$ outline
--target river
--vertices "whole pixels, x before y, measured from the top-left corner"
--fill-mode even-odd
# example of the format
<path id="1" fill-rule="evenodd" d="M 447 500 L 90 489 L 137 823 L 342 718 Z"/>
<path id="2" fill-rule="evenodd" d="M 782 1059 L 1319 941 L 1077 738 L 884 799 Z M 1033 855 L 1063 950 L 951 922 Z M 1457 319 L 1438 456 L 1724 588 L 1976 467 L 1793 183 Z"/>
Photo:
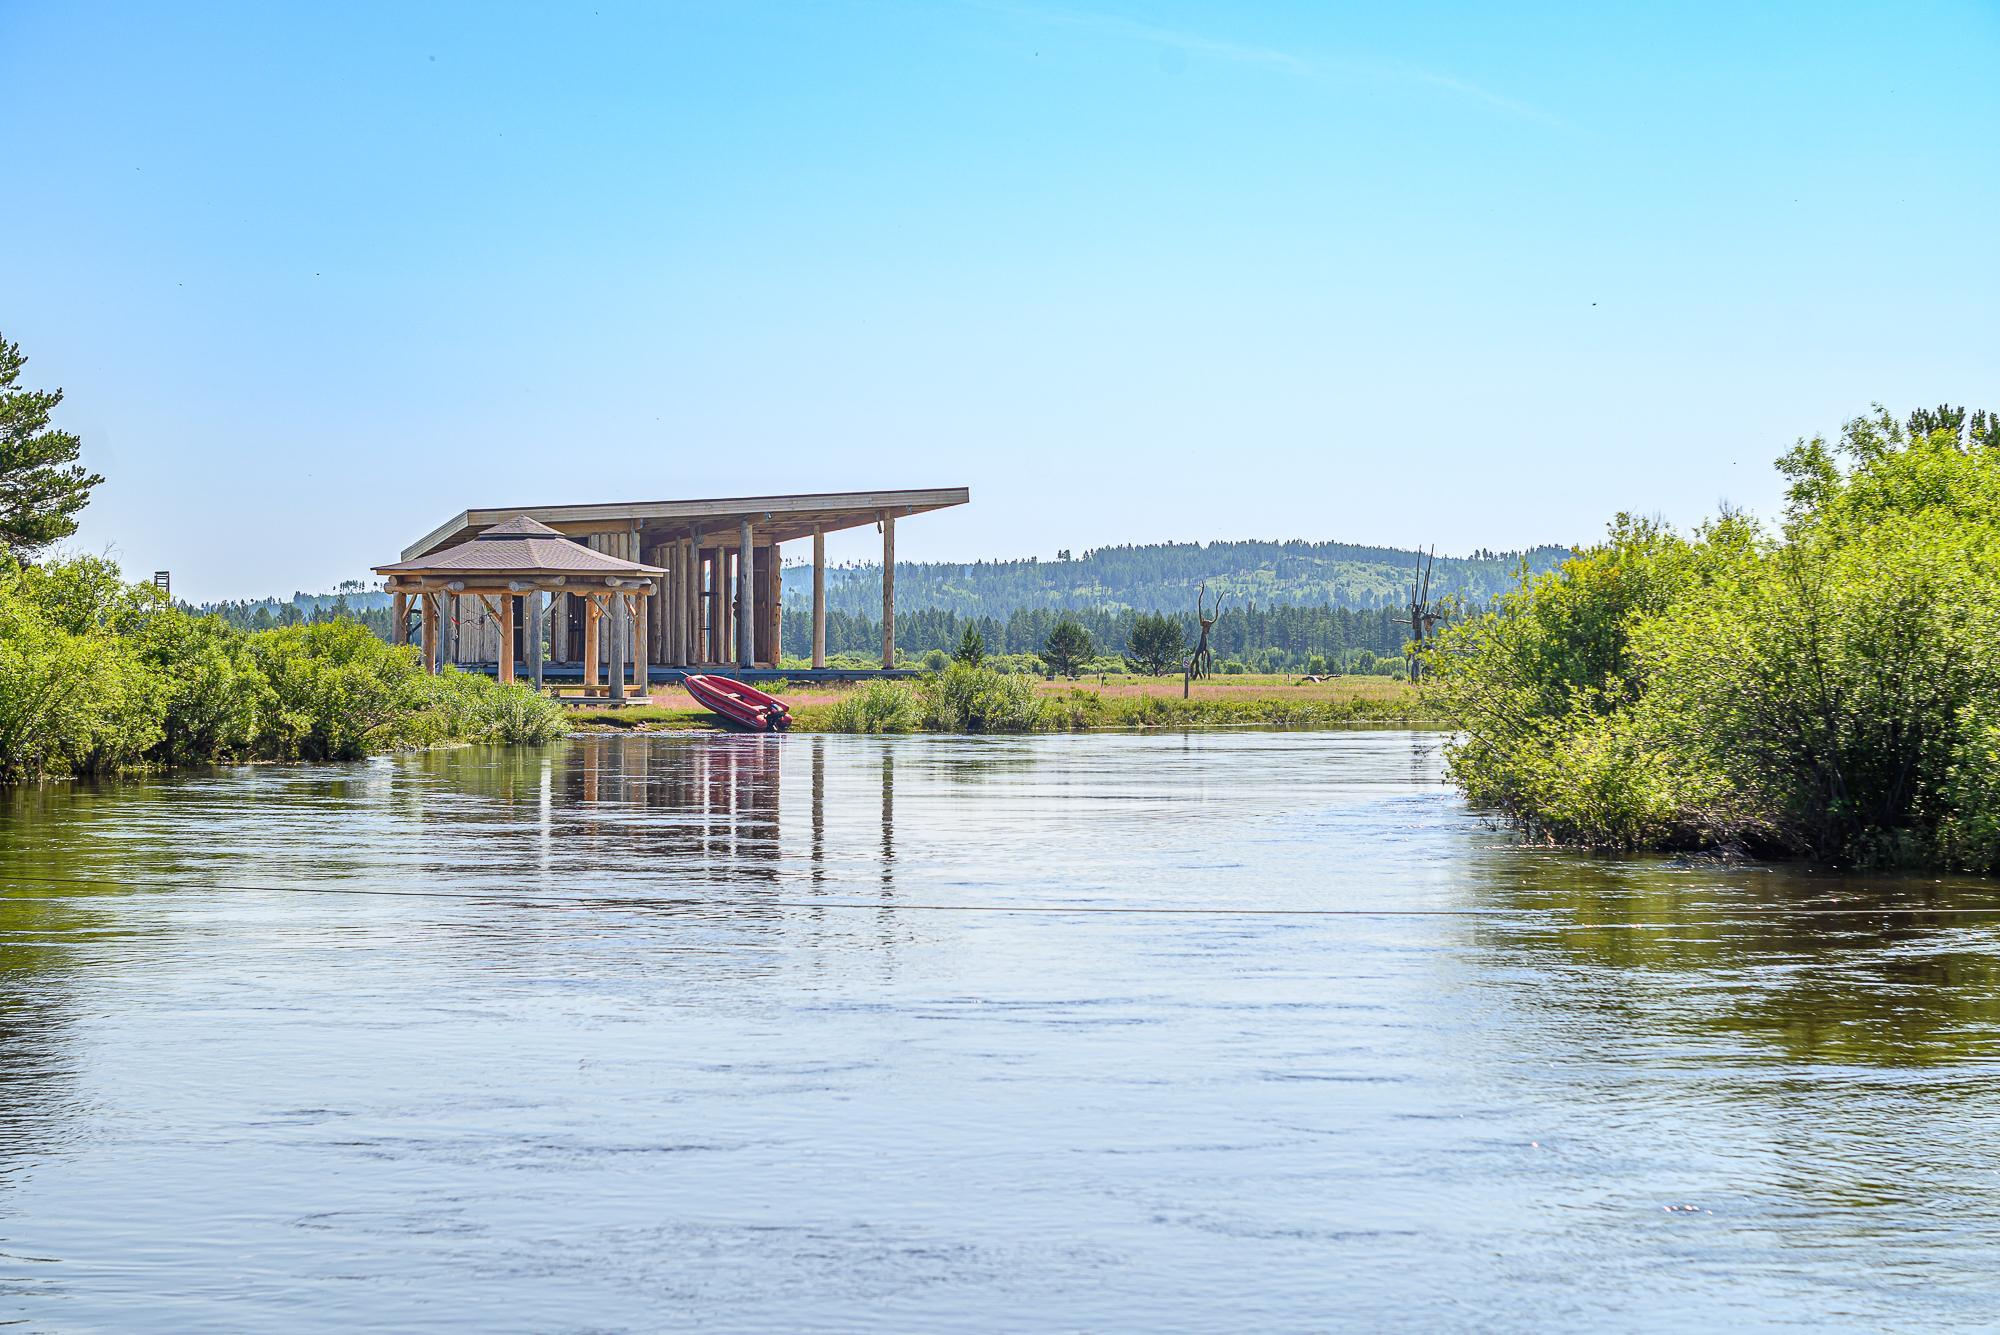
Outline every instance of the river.
<path id="1" fill-rule="evenodd" d="M 0 1312 L 35 1330 L 267 1330 L 1168 1331 L 1988 1328 L 2000 1320 L 2000 896 L 1989 882 L 1867 878 L 1519 849 L 1442 786 L 1435 736 L 1386 731 L 1008 738 L 628 737 L 18 791 L 0 801 Z"/>

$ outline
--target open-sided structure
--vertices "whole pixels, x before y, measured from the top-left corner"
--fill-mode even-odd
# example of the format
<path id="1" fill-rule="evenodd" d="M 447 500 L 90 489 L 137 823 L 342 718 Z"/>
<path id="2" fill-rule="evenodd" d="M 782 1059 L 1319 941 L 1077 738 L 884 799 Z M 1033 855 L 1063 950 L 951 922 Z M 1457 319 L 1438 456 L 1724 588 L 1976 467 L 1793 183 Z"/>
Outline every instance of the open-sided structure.
<path id="1" fill-rule="evenodd" d="M 634 664 L 675 668 L 776 667 L 782 651 L 781 543 L 813 539 L 812 666 L 825 668 L 825 535 L 873 525 L 882 533 L 883 667 L 895 666 L 895 534 L 898 519 L 968 502 L 969 491 L 955 488 L 479 509 L 463 512 L 405 550 L 395 565 L 378 568 L 392 580 L 423 581 L 422 592 L 450 583 L 448 572 L 430 568 L 457 551 L 479 552 L 479 539 L 521 519 L 532 521 L 544 540 L 557 539 L 627 567 L 604 572 L 611 579 L 642 578 L 648 595 L 629 600 L 634 629 L 629 643 Z M 516 662 L 528 656 L 519 615 L 503 626 L 507 608 L 489 600 L 457 601 L 448 661 L 470 666 L 501 663 L 510 645 Z M 553 594 L 547 652 L 552 662 L 583 665 L 586 682 L 611 663 L 609 638 L 592 634 L 592 599 L 546 580 L 534 586 Z"/>

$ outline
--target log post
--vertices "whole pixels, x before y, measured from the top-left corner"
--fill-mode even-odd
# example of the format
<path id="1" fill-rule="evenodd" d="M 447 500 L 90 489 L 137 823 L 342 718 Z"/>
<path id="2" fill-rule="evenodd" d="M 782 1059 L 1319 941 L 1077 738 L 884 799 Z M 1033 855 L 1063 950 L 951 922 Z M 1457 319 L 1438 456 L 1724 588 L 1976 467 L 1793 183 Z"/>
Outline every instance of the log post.
<path id="1" fill-rule="evenodd" d="M 538 692 L 543 688 L 544 650 L 543 644 L 544 626 L 544 596 L 541 588 L 534 588 L 526 596 L 529 616 L 528 631 L 528 649 L 531 665 L 531 678 L 534 689 Z"/>
<path id="2" fill-rule="evenodd" d="M 648 600 L 642 594 L 635 594 L 632 603 L 632 615 L 633 627 L 631 656 L 634 663 L 635 681 L 642 695 L 649 684 L 650 666 L 653 660 L 652 629 Z"/>
<path id="3" fill-rule="evenodd" d="M 884 511 L 881 522 L 883 541 L 882 604 L 883 668 L 890 669 L 895 668 L 895 632 L 894 628 L 895 608 L 894 580 L 895 576 L 895 514 L 890 511 Z"/>
<path id="4" fill-rule="evenodd" d="M 503 587 L 499 595 L 497 674 L 499 681 L 510 684 L 515 680 L 515 628 L 514 595 Z"/>
<path id="5" fill-rule="evenodd" d="M 392 593 L 392 624 L 391 644 L 396 645 L 403 645 L 408 643 L 408 597 L 405 592 L 398 590 Z"/>
<path id="6" fill-rule="evenodd" d="M 737 631 L 737 650 L 738 666 L 747 669 L 755 666 L 755 630 L 757 623 L 757 606 L 754 571 L 755 559 L 752 523 L 746 518 L 741 522 L 737 580 L 738 620 Z"/>
<path id="7" fill-rule="evenodd" d="M 666 628 L 666 663 L 677 666 L 683 662 L 684 602 L 681 584 L 684 574 L 681 542 L 677 539 L 664 549 L 668 570 L 659 611 Z"/>
<path id="8" fill-rule="evenodd" d="M 825 534 L 823 526 L 815 525 L 813 530 L 812 617 L 811 662 L 813 670 L 824 670 L 826 666 L 826 595 Z"/>
<path id="9" fill-rule="evenodd" d="M 782 656 L 782 564 L 780 544 L 773 542 L 767 547 L 764 580 L 766 601 L 767 655 L 770 666 L 774 669 L 779 667 Z"/>
<path id="10" fill-rule="evenodd" d="M 422 659 L 427 672 L 436 673 L 439 668 L 439 621 L 437 604 L 442 595 L 420 592 Z"/>
<path id="11" fill-rule="evenodd" d="M 625 647 L 624 642 L 625 612 L 623 595 L 615 591 L 608 596 L 610 620 L 608 654 L 610 700 L 621 704 L 625 698 Z"/>
<path id="12" fill-rule="evenodd" d="M 682 559 L 681 600 L 678 610 L 682 623 L 682 664 L 690 667 L 696 660 L 699 617 L 696 599 L 699 584 L 698 571 L 695 563 L 696 547 L 693 537 L 682 541 L 680 550 Z"/>
<path id="13" fill-rule="evenodd" d="M 711 548 L 707 564 L 706 615 L 707 621 L 704 663 L 715 664 L 723 661 L 725 606 L 726 563 L 724 549 Z"/>
<path id="14" fill-rule="evenodd" d="M 600 607 L 598 594 L 585 594 L 585 604 L 583 685 L 594 686 L 598 683 L 598 656 Z"/>

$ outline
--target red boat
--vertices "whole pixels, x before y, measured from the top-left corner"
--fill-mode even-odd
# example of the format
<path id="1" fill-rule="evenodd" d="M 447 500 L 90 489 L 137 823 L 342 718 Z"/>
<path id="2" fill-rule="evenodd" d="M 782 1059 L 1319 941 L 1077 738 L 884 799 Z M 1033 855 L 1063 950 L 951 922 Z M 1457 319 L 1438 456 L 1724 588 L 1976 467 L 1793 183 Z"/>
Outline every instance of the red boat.
<path id="1" fill-rule="evenodd" d="M 684 686 L 697 703 L 734 723 L 757 730 L 787 730 L 792 722 L 788 704 L 746 684 L 725 677 L 703 674 L 690 674 L 683 679 Z"/>

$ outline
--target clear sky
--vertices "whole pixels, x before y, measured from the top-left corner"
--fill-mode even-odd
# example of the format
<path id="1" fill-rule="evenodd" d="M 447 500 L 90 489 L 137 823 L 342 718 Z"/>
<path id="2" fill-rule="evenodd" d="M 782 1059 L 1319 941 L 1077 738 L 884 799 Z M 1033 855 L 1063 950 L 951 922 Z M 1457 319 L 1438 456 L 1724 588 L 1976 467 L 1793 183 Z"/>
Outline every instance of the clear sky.
<path id="1" fill-rule="evenodd" d="M 1769 513 L 1778 493 L 1768 462 L 1798 435 L 1830 430 L 1869 405 L 2000 400 L 2000 5 L 1838 5 L 930 4 L 81 4 L 0 0 L 0 330 L 31 356 L 26 381 L 67 389 L 62 415 L 106 477 L 78 540 L 197 598 L 317 589 L 359 574 L 466 506 L 967 483 L 974 505 L 902 526 L 905 559 L 1031 555 L 1129 541 L 1304 537 L 1467 549 L 1589 539 L 1620 508 L 1692 523 L 1725 498 Z"/>

